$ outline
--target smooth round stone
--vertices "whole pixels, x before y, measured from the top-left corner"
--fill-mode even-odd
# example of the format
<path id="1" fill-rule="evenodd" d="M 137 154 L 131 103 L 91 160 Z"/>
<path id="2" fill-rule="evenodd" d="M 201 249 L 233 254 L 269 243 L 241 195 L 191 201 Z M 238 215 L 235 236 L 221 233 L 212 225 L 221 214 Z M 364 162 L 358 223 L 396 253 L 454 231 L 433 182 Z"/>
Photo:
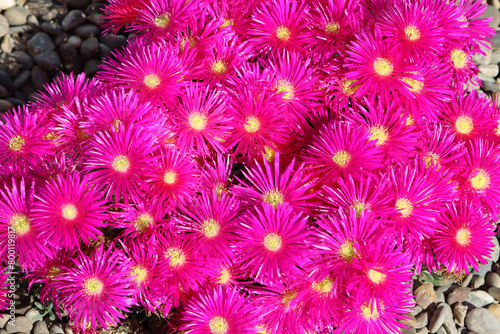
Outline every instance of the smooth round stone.
<path id="1" fill-rule="evenodd" d="M 416 303 L 425 310 L 426 309 L 433 304 L 436 305 L 437 303 L 437 297 L 432 284 L 423 284 L 415 290 L 414 294 L 415 296 Z"/>
<path id="2" fill-rule="evenodd" d="M 43 22 L 40 27 L 43 32 L 45 32 L 50 35 L 55 35 L 59 34 L 62 30 L 62 28 L 59 23 L 53 22 Z"/>
<path id="3" fill-rule="evenodd" d="M 21 66 L 22 69 L 31 69 L 34 65 L 35 64 L 33 58 L 25 52 L 23 51 L 13 51 L 12 55 L 18 62 Z"/>
<path id="4" fill-rule="evenodd" d="M 101 60 L 97 58 L 92 58 L 86 62 L 84 67 L 83 70 L 88 76 L 94 76 L 97 72 L 99 70 L 98 66 L 101 64 Z"/>
<path id="5" fill-rule="evenodd" d="M 4 0 L 0 1 L 0 10 L 5 10 L 13 7 L 16 6 L 16 1 L 14 0 Z"/>
<path id="6" fill-rule="evenodd" d="M 13 104 L 9 101 L 8 100 L 0 99 L 0 112 L 4 112 L 9 110 L 13 108 L 14 108 L 14 104 Z"/>
<path id="7" fill-rule="evenodd" d="M 451 308 L 448 304 L 443 303 L 442 302 L 438 308 L 437 308 L 432 317 L 429 324 L 429 331 L 432 333 L 436 333 L 437 330 L 443 325 L 446 320 L 452 320 L 453 316 Z"/>
<path id="8" fill-rule="evenodd" d="M 499 275 L 495 272 L 491 272 L 486 275 L 486 283 L 491 287 L 493 287 L 500 288 L 500 275 Z"/>
<path id="9" fill-rule="evenodd" d="M 0 98 L 2 98 L 2 99 L 7 97 L 8 96 L 8 92 L 7 88 L 3 87 L 5 86 L 0 85 Z"/>
<path id="10" fill-rule="evenodd" d="M 450 293 L 449 293 L 447 298 L 447 302 L 450 306 L 457 302 L 461 302 L 465 301 L 471 292 L 471 289 L 466 287 L 460 287 L 455 289 Z"/>
<path id="11" fill-rule="evenodd" d="M 100 33 L 100 28 L 92 24 L 84 24 L 77 27 L 73 30 L 74 33 L 82 38 L 97 37 L 98 37 Z"/>
<path id="12" fill-rule="evenodd" d="M 36 55 L 34 58 L 35 62 L 42 68 L 46 70 L 56 70 L 60 67 L 61 63 L 61 60 L 57 52 L 53 51 L 46 51 Z"/>
<path id="13" fill-rule="evenodd" d="M 5 329 L 9 334 L 12 333 L 30 333 L 33 327 L 33 323 L 32 320 L 24 316 L 16 316 L 15 321 L 14 319 L 11 323 L 10 321 L 5 325 Z"/>
<path id="14" fill-rule="evenodd" d="M 27 43 L 27 52 L 32 56 L 45 51 L 50 51 L 55 49 L 55 46 L 51 38 L 48 34 L 42 32 L 35 34 Z"/>
<path id="15" fill-rule="evenodd" d="M 82 44 L 82 40 L 79 36 L 75 35 L 73 35 L 68 38 L 67 43 L 72 46 L 72 47 L 76 49 L 80 48 L 81 44 Z"/>
<path id="16" fill-rule="evenodd" d="M 66 31 L 73 29 L 82 24 L 86 21 L 86 17 L 84 13 L 80 10 L 73 10 L 69 12 L 68 12 L 62 21 L 61 24 L 63 30 Z"/>
<path id="17" fill-rule="evenodd" d="M 466 328 L 479 334 L 500 334 L 500 322 L 495 315 L 486 309 L 482 308 L 475 308 L 469 311 L 465 319 Z"/>
<path id="18" fill-rule="evenodd" d="M 494 297 L 493 297 L 485 291 L 479 290 L 475 291 L 472 291 L 467 298 L 466 301 L 467 302 L 479 308 L 485 306 L 494 302 Z"/>
<path id="19" fill-rule="evenodd" d="M 80 48 L 80 53 L 84 58 L 89 59 L 93 57 L 99 53 L 99 42 L 97 38 L 93 37 L 83 40 L 83 41 Z"/>
<path id="20" fill-rule="evenodd" d="M 4 16 L 0 14 L 0 37 L 5 36 L 9 31 L 9 24 L 7 20 Z"/>
<path id="21" fill-rule="evenodd" d="M 11 8 L 10 8 L 5 11 L 4 14 L 5 17 L 9 23 L 9 25 L 14 26 L 23 25 L 27 23 L 27 18 L 30 14 L 29 10 L 23 7 L 16 6 Z"/>
<path id="22" fill-rule="evenodd" d="M 127 44 L 127 40 L 125 36 L 121 35 L 106 35 L 102 37 L 101 37 L 100 41 L 107 46 L 112 50 L 119 48 Z"/>
<path id="23" fill-rule="evenodd" d="M 60 47 L 63 43 L 66 43 L 69 37 L 68 33 L 64 32 L 59 33 L 54 39 L 54 43 L 56 47 Z"/>
<path id="24" fill-rule="evenodd" d="M 33 327 L 32 334 L 49 334 L 49 331 L 47 325 L 44 321 L 39 321 L 35 322 Z"/>
<path id="25" fill-rule="evenodd" d="M 35 66 L 34 66 L 31 72 L 31 78 L 33 85 L 36 90 L 40 90 L 43 89 L 44 85 L 45 84 L 50 81 L 50 77 L 46 71 L 39 66 L 37 65 Z"/>
<path id="26" fill-rule="evenodd" d="M 25 84 L 29 79 L 31 75 L 29 70 L 23 70 L 13 82 L 13 87 L 12 85 L 13 90 L 17 90 Z"/>
<path id="27" fill-rule="evenodd" d="M 0 83 L 7 88 L 11 88 L 12 86 L 13 81 L 12 80 L 8 73 L 2 70 L 0 70 Z"/>

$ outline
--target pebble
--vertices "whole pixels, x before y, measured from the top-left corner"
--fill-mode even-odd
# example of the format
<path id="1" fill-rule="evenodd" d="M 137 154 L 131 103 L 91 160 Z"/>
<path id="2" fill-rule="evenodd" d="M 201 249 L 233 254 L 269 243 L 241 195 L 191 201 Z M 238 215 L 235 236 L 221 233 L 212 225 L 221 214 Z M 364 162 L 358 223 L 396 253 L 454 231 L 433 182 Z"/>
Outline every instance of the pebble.
<path id="1" fill-rule="evenodd" d="M 6 35 L 3 39 L 1 44 L 0 45 L 0 49 L 4 52 L 10 54 L 12 51 L 13 50 L 15 41 L 14 40 L 11 36 L 12 35 Z"/>
<path id="2" fill-rule="evenodd" d="M 491 18 L 493 19 L 487 24 L 492 28 L 497 28 L 500 23 L 500 13 L 498 9 L 491 5 L 488 5 L 486 9 L 483 13 L 479 18 L 479 19 L 492 17 Z"/>
<path id="3" fill-rule="evenodd" d="M 95 75 L 99 69 L 98 66 L 102 63 L 100 59 L 98 58 L 93 58 L 91 59 L 85 63 L 83 70 L 87 75 L 91 77 Z"/>
<path id="4" fill-rule="evenodd" d="M 4 16 L 0 14 L 0 37 L 5 36 L 9 31 L 9 24 L 7 20 Z"/>
<path id="5" fill-rule="evenodd" d="M 7 88 L 3 87 L 5 86 L 0 85 L 0 98 L 6 98 L 8 96 L 8 92 Z M 1 324 L 1 320 L 0 318 L 0 322 Z M 2 326 L 0 326 L 0 327 L 4 327 Z"/>
<path id="6" fill-rule="evenodd" d="M 32 56 L 34 56 L 42 52 L 47 51 L 51 51 L 55 49 L 55 46 L 52 40 L 48 34 L 42 32 L 35 34 L 27 43 L 27 52 Z"/>
<path id="7" fill-rule="evenodd" d="M 58 47 L 64 43 L 66 43 L 69 37 L 68 33 L 64 32 L 59 33 L 54 39 L 54 43 L 56 47 Z"/>
<path id="8" fill-rule="evenodd" d="M 405 314 L 404 316 L 407 318 L 400 320 L 401 323 L 407 326 L 411 327 L 415 327 L 415 323 L 416 323 L 415 317 L 411 314 Z"/>
<path id="9" fill-rule="evenodd" d="M 0 84 L 1 84 L 7 88 L 11 88 L 13 83 L 11 78 L 8 73 L 2 70 L 0 70 Z"/>
<path id="10" fill-rule="evenodd" d="M 467 287 L 470 283 L 474 275 L 471 273 L 469 273 L 466 278 L 462 281 L 460 285 L 463 287 Z"/>
<path id="11" fill-rule="evenodd" d="M 456 323 L 460 326 L 465 326 L 464 322 L 467 312 L 468 308 L 460 302 L 453 305 L 453 316 Z"/>
<path id="12" fill-rule="evenodd" d="M 102 60 L 103 59 L 111 55 L 111 51 L 109 47 L 101 43 L 99 44 L 100 46 L 99 56 Z"/>
<path id="13" fill-rule="evenodd" d="M 67 43 L 73 47 L 73 48 L 77 49 L 81 46 L 82 42 L 81 38 L 80 37 L 76 35 L 73 35 L 68 38 Z"/>
<path id="14" fill-rule="evenodd" d="M 495 316 L 495 315 L 486 309 L 482 308 L 476 308 L 470 311 L 469 311 L 465 319 L 466 328 L 479 334 L 500 334 L 500 322 Z"/>
<path id="15" fill-rule="evenodd" d="M 438 291 L 436 291 L 437 304 L 438 303 L 444 303 L 445 301 L 445 297 L 443 293 L 444 292 Z"/>
<path id="16" fill-rule="evenodd" d="M 415 290 L 414 295 L 415 293 L 415 299 L 417 304 L 425 310 L 426 309 L 430 306 L 432 305 L 436 305 L 437 303 L 437 297 L 432 284 L 423 284 Z"/>
<path id="17" fill-rule="evenodd" d="M 448 334 L 442 325 L 436 332 L 438 334 Z"/>
<path id="18" fill-rule="evenodd" d="M 0 1 L 0 10 L 5 10 L 13 7 L 16 6 L 16 1 L 14 0 L 4 0 Z"/>
<path id="19" fill-rule="evenodd" d="M 416 334 L 428 334 L 429 332 L 427 328 L 425 327 L 423 328 L 422 328 L 416 331 Z"/>
<path id="20" fill-rule="evenodd" d="M 498 75 L 499 71 L 499 66 L 495 64 L 492 64 L 488 65 L 479 65 L 478 68 L 480 72 L 489 77 L 495 77 Z"/>
<path id="21" fill-rule="evenodd" d="M 414 328 L 419 329 L 425 327 L 429 322 L 429 312 L 422 312 L 415 317 L 415 324 Z"/>
<path id="22" fill-rule="evenodd" d="M 32 334 L 49 334 L 49 331 L 47 325 L 44 321 L 38 321 L 34 323 Z"/>
<path id="23" fill-rule="evenodd" d="M 492 304 L 488 306 L 487 309 L 491 312 L 500 320 L 500 304 Z"/>
<path id="24" fill-rule="evenodd" d="M 480 72 L 477 74 L 477 78 L 482 81 L 485 82 L 485 81 L 488 82 L 495 82 L 495 79 L 492 77 L 490 77 Z"/>
<path id="25" fill-rule="evenodd" d="M 127 40 L 125 36 L 121 35 L 108 35 L 110 34 L 101 37 L 101 43 L 105 44 L 107 46 L 112 50 L 119 48 L 127 44 Z"/>
<path id="26" fill-rule="evenodd" d="M 494 263 L 495 263 L 499 260 L 500 256 L 500 246 L 497 238 L 495 237 L 491 237 L 494 247 L 490 257 L 488 258 Z"/>
<path id="27" fill-rule="evenodd" d="M 8 54 L 4 53 L 0 53 L 0 70 L 2 70 L 6 72 L 11 78 L 14 78 L 19 74 L 20 70 L 20 66 L 16 60 L 15 59 L 15 58 Z M 3 82 L 1 81 L 0 81 L 1 84 Z M 2 80 L 1 76 L 0 80 Z"/>
<path id="28" fill-rule="evenodd" d="M 50 81 L 50 78 L 47 72 L 39 66 L 37 65 L 38 66 L 34 66 L 31 72 L 31 77 L 35 90 L 39 90 L 43 89 L 44 84 L 45 84 Z"/>
<path id="29" fill-rule="evenodd" d="M 0 328 L 3 328 L 9 319 L 10 318 L 8 314 L 0 314 Z"/>
<path id="30" fill-rule="evenodd" d="M 97 38 L 93 37 L 83 40 L 83 41 L 80 48 L 80 53 L 84 58 L 89 59 L 93 57 L 99 53 L 99 42 Z"/>
<path id="31" fill-rule="evenodd" d="M 477 290 L 470 293 L 466 300 L 466 302 L 467 302 L 479 308 L 492 303 L 494 302 L 494 298 L 489 294 L 486 292 L 481 290 Z"/>
<path id="32" fill-rule="evenodd" d="M 491 272 L 489 273 L 488 273 L 485 280 L 487 285 L 488 284 L 491 287 L 495 287 L 500 288 L 500 275 L 499 275 L 495 272 Z"/>
<path id="33" fill-rule="evenodd" d="M 474 272 L 479 275 L 483 277 L 489 272 L 491 271 L 491 268 L 493 261 L 489 260 L 488 261 L 486 264 L 483 264 L 479 265 L 477 273 L 475 270 Z M 483 87 L 487 90 L 488 90 L 486 87 L 487 84 L 493 84 L 491 83 L 484 82 L 483 85 Z M 499 92 L 500 90 L 500 85 L 499 87 Z"/>
<path id="34" fill-rule="evenodd" d="M 457 330 L 455 324 L 455 323 L 452 318 L 451 318 L 444 320 L 443 326 L 446 331 L 447 334 L 457 334 Z"/>
<path id="35" fill-rule="evenodd" d="M 462 302 L 466 300 L 470 294 L 471 293 L 471 289 L 466 287 L 461 287 L 454 289 L 455 290 L 450 293 L 449 292 L 447 299 L 447 304 L 452 305 L 457 302 Z"/>
<path id="36" fill-rule="evenodd" d="M 91 0 L 67 0 L 66 4 L 70 7 L 75 8 L 82 9 L 88 6 L 91 2 Z"/>
<path id="37" fill-rule="evenodd" d="M 493 53 L 494 52 L 490 49 L 482 49 L 485 53 L 485 55 L 481 55 L 480 53 L 476 53 L 472 58 L 473 58 L 474 62 L 480 65 L 494 63 L 492 55 Z"/>
<path id="38" fill-rule="evenodd" d="M 9 320 L 5 326 L 5 330 L 9 333 L 30 333 L 33 327 L 33 325 L 32 320 L 24 316 L 16 316 L 15 321 L 14 319 L 11 323 Z"/>
<path id="39" fill-rule="evenodd" d="M 100 28 L 92 24 L 84 24 L 77 27 L 73 30 L 74 33 L 82 38 L 94 37 L 98 37 L 100 32 Z"/>
<path id="40" fill-rule="evenodd" d="M 484 277 L 478 275 L 474 275 L 472 279 L 470 284 L 470 288 L 472 289 L 476 289 L 484 285 L 485 281 Z"/>
<path id="41" fill-rule="evenodd" d="M 85 14 L 80 10 L 73 10 L 68 12 L 64 18 L 61 23 L 62 28 L 64 31 L 68 31 L 77 27 L 85 22 L 86 18 Z"/>
<path id="42" fill-rule="evenodd" d="M 23 25 L 27 23 L 27 18 L 30 14 L 29 10 L 24 7 L 16 6 L 11 8 L 10 8 L 5 11 L 4 14 L 5 17 L 11 26 L 16 26 Z"/>
<path id="43" fill-rule="evenodd" d="M 2 99 L 0 99 L 0 112 L 4 112 L 10 109 L 14 108 L 14 106 L 10 101 Z"/>
<path id="44" fill-rule="evenodd" d="M 13 51 L 12 55 L 18 62 L 21 66 L 22 69 L 31 69 L 34 65 L 35 64 L 33 58 L 25 52 L 23 51 Z"/>
<path id="45" fill-rule="evenodd" d="M 17 90 L 21 87 L 29 80 L 30 76 L 30 71 L 28 70 L 23 70 L 17 77 L 13 82 L 12 88 L 13 90 Z"/>
<path id="46" fill-rule="evenodd" d="M 43 22 L 40 27 L 41 30 L 46 33 L 50 35 L 56 35 L 62 32 L 62 28 L 60 24 L 56 22 Z"/>
<path id="47" fill-rule="evenodd" d="M 44 51 L 44 52 L 37 54 L 34 58 L 35 62 L 42 68 L 46 70 L 58 70 L 61 64 L 61 60 L 57 52 L 53 51 Z"/>
<path id="48" fill-rule="evenodd" d="M 489 287 L 487 291 L 489 295 L 491 295 L 494 299 L 499 300 L 500 300 L 500 288 L 494 287 Z"/>
<path id="49" fill-rule="evenodd" d="M 64 331 L 63 326 L 65 325 L 62 323 L 54 323 L 50 328 L 49 334 L 65 334 Z"/>
<path id="50" fill-rule="evenodd" d="M 416 334 L 416 330 L 414 328 L 410 327 L 411 328 L 408 328 L 404 329 L 406 328 L 401 329 L 401 334 Z"/>
<path id="51" fill-rule="evenodd" d="M 430 333 L 436 333 L 439 328 L 443 325 L 446 320 L 450 320 L 453 319 L 453 316 L 451 308 L 448 304 L 442 303 L 441 303 L 436 310 L 433 315 L 430 321 L 429 325 L 429 329 Z"/>
<path id="52" fill-rule="evenodd" d="M 81 61 L 77 51 L 70 45 L 66 43 L 64 43 L 60 46 L 59 51 L 61 56 L 62 62 L 66 70 L 70 71 L 79 72 L 81 71 L 82 67 Z"/>
<path id="53" fill-rule="evenodd" d="M 36 317 L 40 315 L 40 313 L 38 309 L 36 308 L 31 308 L 26 312 L 25 316 L 30 319 L 32 320 Z"/>

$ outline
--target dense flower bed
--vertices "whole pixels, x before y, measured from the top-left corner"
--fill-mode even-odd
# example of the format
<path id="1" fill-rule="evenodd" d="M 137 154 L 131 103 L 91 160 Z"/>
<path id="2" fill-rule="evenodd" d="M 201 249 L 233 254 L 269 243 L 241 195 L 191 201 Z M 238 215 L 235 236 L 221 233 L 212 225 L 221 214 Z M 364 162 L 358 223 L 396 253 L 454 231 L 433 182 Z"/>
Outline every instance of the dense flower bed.
<path id="1" fill-rule="evenodd" d="M 7 266 L 8 252 L 15 248 L 17 262 L 32 283 L 43 283 L 42 298 L 67 311 L 77 330 L 90 332 L 119 323 L 135 304 L 169 319 L 171 330 L 192 333 L 398 333 L 403 317 L 414 306 L 411 294 L 412 276 L 422 270 L 447 272 L 459 276 L 484 263 L 490 254 L 499 213 L 500 183 L 500 111 L 490 98 L 466 88 L 478 81 L 472 55 L 485 49 L 493 32 L 486 19 L 478 19 L 486 7 L 481 1 L 401 0 L 244 1 L 240 0 L 111 0 L 106 8 L 106 32 L 126 31 L 137 33 L 126 48 L 106 60 L 96 79 L 67 75 L 48 85 L 34 104 L 5 113 L 0 129 L 0 252 Z M 10 301 L 3 295 L 2 307 Z"/>

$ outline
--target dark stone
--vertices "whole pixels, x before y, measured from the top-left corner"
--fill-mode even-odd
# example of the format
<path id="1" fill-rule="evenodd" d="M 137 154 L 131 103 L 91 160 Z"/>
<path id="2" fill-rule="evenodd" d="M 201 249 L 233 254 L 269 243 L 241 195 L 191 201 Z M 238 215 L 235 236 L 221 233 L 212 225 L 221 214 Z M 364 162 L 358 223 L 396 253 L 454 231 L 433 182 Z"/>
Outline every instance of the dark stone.
<path id="1" fill-rule="evenodd" d="M 95 3 L 91 4 L 86 8 L 84 13 L 87 15 L 87 16 L 92 14 L 93 13 L 102 13 L 105 7 L 105 5 L 101 3 Z"/>
<path id="2" fill-rule="evenodd" d="M 23 101 L 23 103 L 28 100 L 28 95 L 21 91 L 17 90 L 15 91 L 14 92 L 14 98 L 19 99 L 17 100 Z"/>
<path id="3" fill-rule="evenodd" d="M 84 67 L 83 72 L 87 74 L 87 76 L 89 76 L 91 77 L 95 75 L 99 69 L 98 66 L 103 62 L 98 58 L 92 58 L 86 62 Z"/>
<path id="4" fill-rule="evenodd" d="M 23 70 L 15 79 L 12 86 L 13 90 L 17 90 L 21 87 L 29 80 L 30 76 L 30 71 L 28 70 Z"/>
<path id="5" fill-rule="evenodd" d="M 66 43 L 65 43 L 60 46 L 59 51 L 59 52 L 61 56 L 64 67 L 69 71 L 81 72 L 82 66 L 79 55 L 75 48 L 74 48 L 70 45 Z"/>
<path id="6" fill-rule="evenodd" d="M 99 56 L 102 60 L 103 59 L 111 55 L 111 50 L 105 45 L 101 43 L 99 44 L 100 46 Z"/>
<path id="7" fill-rule="evenodd" d="M 68 0 L 67 3 L 68 7 L 82 9 L 87 7 L 91 2 L 91 0 Z"/>
<path id="8" fill-rule="evenodd" d="M 84 13 L 80 10 L 72 10 L 65 16 L 61 23 L 62 28 L 64 31 L 68 31 L 82 24 L 86 21 L 86 17 Z"/>
<path id="9" fill-rule="evenodd" d="M 105 17 L 103 14 L 97 13 L 93 13 L 87 16 L 87 21 L 95 25 L 100 27 L 101 26 L 105 23 Z"/>
<path id="10" fill-rule="evenodd" d="M 0 37 L 4 36 L 8 33 L 9 29 L 9 24 L 6 18 L 2 15 L 0 15 Z"/>
<path id="11" fill-rule="evenodd" d="M 30 13 L 29 10 L 23 7 L 16 6 L 11 8 L 10 8 L 5 11 L 4 14 L 5 17 L 11 26 L 16 26 L 23 25 L 27 23 L 27 18 Z"/>
<path id="12" fill-rule="evenodd" d="M 55 35 L 59 34 L 62 30 L 62 28 L 59 23 L 55 22 L 43 22 L 40 28 L 41 28 L 42 31 L 45 32 L 50 35 Z"/>
<path id="13" fill-rule="evenodd" d="M 2 85 L 0 85 L 0 98 L 2 98 L 2 99 L 7 97 L 8 96 L 8 92 L 7 88 Z"/>
<path id="14" fill-rule="evenodd" d="M 89 59 L 93 57 L 99 53 L 99 42 L 97 38 L 93 37 L 84 40 L 83 41 L 80 48 L 80 53 L 84 58 Z"/>
<path id="15" fill-rule="evenodd" d="M 37 65 L 38 66 L 34 66 L 31 72 L 31 77 L 33 85 L 36 90 L 42 90 L 44 85 L 45 84 L 50 81 L 50 77 L 46 71 L 39 66 Z"/>
<path id="16" fill-rule="evenodd" d="M 0 55 L 0 70 L 2 70 L 6 72 L 12 78 L 16 78 L 20 71 L 20 66 L 16 59 L 12 56 L 10 54 L 2 53 Z"/>
<path id="17" fill-rule="evenodd" d="M 31 69 L 34 65 L 35 64 L 33 58 L 25 52 L 23 51 L 13 51 L 12 55 L 17 61 L 20 65 L 22 69 Z"/>
<path id="18" fill-rule="evenodd" d="M 14 108 L 14 106 L 10 101 L 2 99 L 0 99 L 0 112 L 5 112 L 13 108 Z"/>
<path id="19" fill-rule="evenodd" d="M 12 103 L 15 107 L 25 104 L 25 101 L 21 100 L 17 98 L 12 97 L 8 97 L 6 100 Z M 16 314 L 24 314 L 30 307 L 30 305 L 28 305 L 18 309 L 16 307 Z M 29 301 L 28 302 L 29 304 Z"/>
<path id="20" fill-rule="evenodd" d="M 52 40 L 48 34 L 42 32 L 35 34 L 27 43 L 27 52 L 32 56 L 34 56 L 42 52 L 47 51 L 51 51 L 55 49 L 55 46 Z"/>
<path id="21" fill-rule="evenodd" d="M 101 37 L 100 41 L 107 46 L 112 50 L 123 47 L 123 46 L 127 44 L 127 40 L 125 36 L 121 35 L 109 35 L 109 34 L 102 37 Z"/>
<path id="22" fill-rule="evenodd" d="M 54 38 L 54 42 L 56 46 L 56 47 L 60 47 L 63 43 L 66 43 L 69 37 L 68 33 L 64 32 L 63 32 L 59 34 Z"/>
<path id="23" fill-rule="evenodd" d="M 79 36 L 73 35 L 68 38 L 67 43 L 69 44 L 76 49 L 79 49 L 82 43 L 82 39 Z"/>
<path id="24" fill-rule="evenodd" d="M 12 79 L 11 78 L 8 73 L 3 70 L 0 70 L 0 84 L 7 88 L 11 88 L 13 83 Z"/>
<path id="25" fill-rule="evenodd" d="M 56 70 L 60 67 L 61 63 L 61 60 L 57 52 L 53 51 L 45 51 L 35 56 L 34 59 L 37 64 L 44 69 L 49 70 Z"/>
<path id="26" fill-rule="evenodd" d="M 96 26 L 91 24 L 83 24 L 83 25 L 76 27 L 73 31 L 74 33 L 82 38 L 94 37 L 98 37 L 100 32 L 100 28 Z"/>

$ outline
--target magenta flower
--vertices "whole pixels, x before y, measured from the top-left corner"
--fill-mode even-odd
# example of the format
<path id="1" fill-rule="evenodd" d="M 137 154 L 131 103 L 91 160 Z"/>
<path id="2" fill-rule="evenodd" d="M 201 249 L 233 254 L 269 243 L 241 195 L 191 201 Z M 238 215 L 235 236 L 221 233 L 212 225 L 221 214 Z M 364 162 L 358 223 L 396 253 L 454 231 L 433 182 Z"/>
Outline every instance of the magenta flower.
<path id="1" fill-rule="evenodd" d="M 7 268 L 9 267 L 0 267 L 0 310 L 7 310 L 7 309 L 10 304 L 11 299 L 8 296 L 10 290 L 10 286 L 12 281 L 7 281 L 7 280 L 10 276 L 9 272 Z"/>
<path id="2" fill-rule="evenodd" d="M 99 190 L 93 187 L 89 180 L 88 176 L 81 177 L 77 172 L 72 172 L 65 176 L 60 175 L 55 179 L 45 184 L 45 185 L 35 197 L 37 201 L 34 207 L 32 223 L 33 227 L 43 232 L 48 240 L 63 248 L 68 249 L 75 247 L 79 247 L 81 241 L 85 244 L 89 244 L 91 240 L 96 240 L 102 233 L 98 228 L 106 227 L 107 212 L 105 205 L 106 201 L 102 199 L 103 195 Z"/>

